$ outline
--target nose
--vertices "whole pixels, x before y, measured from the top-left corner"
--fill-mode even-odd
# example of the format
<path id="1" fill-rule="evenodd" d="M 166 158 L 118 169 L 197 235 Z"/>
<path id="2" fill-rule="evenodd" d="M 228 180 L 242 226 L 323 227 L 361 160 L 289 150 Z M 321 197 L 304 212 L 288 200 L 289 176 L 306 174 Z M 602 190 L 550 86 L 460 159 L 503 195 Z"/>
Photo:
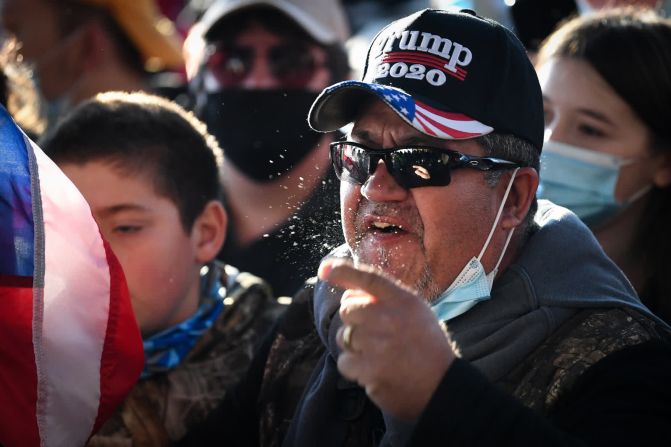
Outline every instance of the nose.
<path id="1" fill-rule="evenodd" d="M 568 124 L 561 117 L 556 114 L 550 120 L 546 120 L 544 130 L 544 141 L 552 140 L 564 143 L 570 144 L 571 137 L 568 131 Z"/>
<path id="2" fill-rule="evenodd" d="M 401 201 L 407 198 L 409 191 L 399 185 L 389 172 L 383 160 L 379 160 L 375 170 L 361 188 L 361 194 L 368 200 L 372 202 L 388 202 Z"/>
<path id="3" fill-rule="evenodd" d="M 278 87 L 279 85 L 272 73 L 266 52 L 262 51 L 256 51 L 251 68 L 242 81 L 241 86 L 248 89 L 266 89 Z"/>

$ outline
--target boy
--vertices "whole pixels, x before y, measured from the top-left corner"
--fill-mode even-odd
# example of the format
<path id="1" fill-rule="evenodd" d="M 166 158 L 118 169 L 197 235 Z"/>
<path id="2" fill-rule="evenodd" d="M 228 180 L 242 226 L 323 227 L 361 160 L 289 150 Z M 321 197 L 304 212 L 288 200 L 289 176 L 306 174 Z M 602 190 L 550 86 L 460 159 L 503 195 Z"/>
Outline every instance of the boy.
<path id="1" fill-rule="evenodd" d="M 203 124 L 175 104 L 161 98 L 141 93 L 106 93 L 82 104 L 46 137 L 42 144 L 45 151 L 75 184 L 87 200 L 105 238 L 109 241 L 125 272 L 134 309 L 144 339 L 145 365 L 141 379 L 116 413 L 92 439 L 90 446 L 131 441 L 135 445 L 164 445 L 182 436 L 192 426 L 202 420 L 247 367 L 257 341 L 278 315 L 281 307 L 273 298 L 266 282 L 213 260 L 224 242 L 227 217 L 220 200 L 219 166 L 222 156 L 215 140 L 207 133 Z"/>

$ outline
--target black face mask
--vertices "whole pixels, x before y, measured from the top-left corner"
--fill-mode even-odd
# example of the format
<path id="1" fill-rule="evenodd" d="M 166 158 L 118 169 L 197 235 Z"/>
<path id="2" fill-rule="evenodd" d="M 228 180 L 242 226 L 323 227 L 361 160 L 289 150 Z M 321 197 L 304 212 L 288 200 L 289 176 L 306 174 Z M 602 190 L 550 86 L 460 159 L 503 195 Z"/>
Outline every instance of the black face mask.
<path id="1" fill-rule="evenodd" d="M 221 92 L 208 94 L 201 115 L 209 130 L 217 139 L 227 159 L 250 178 L 260 182 L 268 182 L 287 172 L 297 164 L 314 148 L 322 135 L 310 129 L 307 123 L 307 115 L 310 107 L 316 98 L 317 93 L 300 90 L 257 90 L 227 89 Z"/>

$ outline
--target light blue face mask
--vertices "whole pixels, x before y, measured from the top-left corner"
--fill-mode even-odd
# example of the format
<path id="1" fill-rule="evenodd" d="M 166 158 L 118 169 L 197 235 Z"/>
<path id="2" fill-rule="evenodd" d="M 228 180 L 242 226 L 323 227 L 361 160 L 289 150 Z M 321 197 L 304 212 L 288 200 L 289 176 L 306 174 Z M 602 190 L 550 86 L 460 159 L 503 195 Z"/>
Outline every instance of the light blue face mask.
<path id="1" fill-rule="evenodd" d="M 490 298 L 492 286 L 502 260 L 515 228 L 510 230 L 503 249 L 495 267 L 490 273 L 486 274 L 481 260 L 490 242 L 496 228 L 517 172 L 518 168 L 515 169 L 508 185 L 494 222 L 487 238 L 479 255 L 471 259 L 452 283 L 431 305 L 432 310 L 440 321 L 448 321 L 468 311 L 479 302 Z"/>
<path id="2" fill-rule="evenodd" d="M 558 205 L 568 208 L 589 226 L 595 228 L 606 222 L 639 198 L 645 195 L 653 186 L 648 185 L 623 202 L 617 201 L 615 197 L 615 190 L 621 167 L 635 162 L 639 159 L 626 159 L 613 155 L 598 152 L 569 145 L 548 139 L 544 144 L 541 159 L 540 183 L 537 194 L 538 198 L 547 199 Z"/>

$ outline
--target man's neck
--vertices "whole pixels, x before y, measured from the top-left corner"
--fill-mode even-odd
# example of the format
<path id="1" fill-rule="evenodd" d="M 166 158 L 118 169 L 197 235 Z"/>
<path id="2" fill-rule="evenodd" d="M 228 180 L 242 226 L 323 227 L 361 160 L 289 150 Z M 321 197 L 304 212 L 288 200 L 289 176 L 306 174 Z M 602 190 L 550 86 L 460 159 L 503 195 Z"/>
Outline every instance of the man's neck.
<path id="1" fill-rule="evenodd" d="M 328 156 L 328 144 L 332 139 L 332 135 L 326 135 L 320 139 L 319 144 L 293 169 L 275 180 L 265 183 L 261 183 L 251 180 L 230 163 L 225 163 L 222 169 L 222 176 L 228 210 L 234 231 L 233 236 L 236 245 L 245 246 L 260 238 L 263 234 L 271 232 L 285 222 L 291 215 L 295 214 L 302 204 L 308 199 L 331 168 Z"/>
<path id="2" fill-rule="evenodd" d="M 73 90 L 70 95 L 72 106 L 73 106 L 94 96 L 99 93 L 109 91 L 147 91 L 148 86 L 144 75 L 118 63 L 113 63 L 94 67 L 86 73 Z"/>

